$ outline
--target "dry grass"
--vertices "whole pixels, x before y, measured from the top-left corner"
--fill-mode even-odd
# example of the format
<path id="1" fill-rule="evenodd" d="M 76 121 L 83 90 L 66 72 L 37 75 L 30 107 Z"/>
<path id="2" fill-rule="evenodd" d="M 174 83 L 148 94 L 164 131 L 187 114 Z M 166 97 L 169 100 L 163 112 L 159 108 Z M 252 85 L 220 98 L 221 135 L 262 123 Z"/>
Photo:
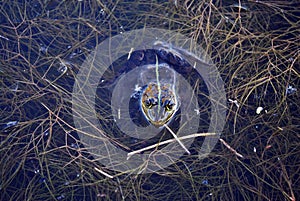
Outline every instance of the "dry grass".
<path id="1" fill-rule="evenodd" d="M 299 53 L 300 35 L 299 7 L 295 1 L 252 1 L 242 4 L 225 1 L 189 1 L 171 0 L 154 3 L 149 1 L 130 3 L 123 1 L 111 2 L 102 2 L 97 0 L 75 1 L 44 1 L 36 0 L 29 2 L 5 0 L 0 3 L 0 127 L 0 200 L 295 200 L 300 197 L 300 117 L 299 113 L 300 59 Z M 97 163 L 88 153 L 77 137 L 77 128 L 73 125 L 71 105 L 73 83 L 80 66 L 89 53 L 101 42 L 107 38 L 123 32 L 144 27 L 154 27 L 174 30 L 192 38 L 202 45 L 216 65 L 225 83 L 227 97 L 238 104 L 228 101 L 228 111 L 226 119 L 226 126 L 222 134 L 222 139 L 232 150 L 220 142 L 208 157 L 199 160 L 196 154 L 185 156 L 168 168 L 155 173 L 136 176 L 126 172 L 113 172 Z M 260 105 L 264 110 L 259 114 L 255 112 Z M 232 149 L 244 157 L 238 159 Z M 192 151 L 200 151 L 196 145 Z M 98 119 L 107 119 L 100 115 Z M 121 138 L 116 143 L 122 144 Z M 107 177 L 103 172 L 114 177 Z"/>

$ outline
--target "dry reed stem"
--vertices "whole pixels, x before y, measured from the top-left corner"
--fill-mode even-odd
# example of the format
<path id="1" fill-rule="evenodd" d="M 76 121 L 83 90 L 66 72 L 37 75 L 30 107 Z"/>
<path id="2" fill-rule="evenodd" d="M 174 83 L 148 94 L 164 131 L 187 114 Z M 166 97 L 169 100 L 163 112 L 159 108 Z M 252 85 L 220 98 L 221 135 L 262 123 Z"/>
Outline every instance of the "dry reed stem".
<path id="1" fill-rule="evenodd" d="M 131 152 L 127 154 L 127 161 L 132 155 L 136 154 L 158 147 L 165 144 L 171 143 L 180 140 L 188 139 L 198 137 L 213 136 L 217 134 L 215 133 L 196 133 L 194 134 L 193 134 L 181 137 L 177 137 L 177 140 L 175 139 L 171 139 L 163 141 L 153 145 L 151 145 L 147 147 Z"/>

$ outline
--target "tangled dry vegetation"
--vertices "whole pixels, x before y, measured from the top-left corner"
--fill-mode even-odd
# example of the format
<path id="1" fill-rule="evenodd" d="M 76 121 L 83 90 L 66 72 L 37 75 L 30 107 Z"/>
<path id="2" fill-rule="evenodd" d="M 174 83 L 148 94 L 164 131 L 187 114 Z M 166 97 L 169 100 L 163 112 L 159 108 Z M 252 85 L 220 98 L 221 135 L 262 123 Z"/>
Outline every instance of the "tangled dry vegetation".
<path id="1" fill-rule="evenodd" d="M 289 200 L 294 201 L 300 197 L 300 109 L 299 105 L 300 67 L 299 45 L 300 41 L 300 8 L 296 1 L 253 1 L 223 1 L 219 0 L 189 1 L 174 0 L 164 1 L 110 1 L 104 2 L 96 0 L 73 1 L 39 0 L 27 1 L 5 0 L 0 3 L 0 109 L 0 200 Z M 176 31 L 192 38 L 200 44 L 210 56 L 216 65 L 225 83 L 228 108 L 225 127 L 221 135 L 221 140 L 207 158 L 199 160 L 197 155 L 186 156 L 166 169 L 152 174 L 131 175 L 125 172 L 113 172 L 102 167 L 96 160 L 83 153 L 72 120 L 72 91 L 74 80 L 83 61 L 97 45 L 109 37 L 132 30 L 152 27 Z M 98 170 L 104 170 L 114 177 L 109 177 Z"/>

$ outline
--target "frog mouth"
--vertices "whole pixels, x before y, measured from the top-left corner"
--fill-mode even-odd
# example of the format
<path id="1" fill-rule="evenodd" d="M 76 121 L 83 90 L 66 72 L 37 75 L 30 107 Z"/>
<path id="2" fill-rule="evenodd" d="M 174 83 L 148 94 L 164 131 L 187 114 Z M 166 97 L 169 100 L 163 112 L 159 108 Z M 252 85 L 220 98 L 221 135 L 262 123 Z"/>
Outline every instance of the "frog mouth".
<path id="1" fill-rule="evenodd" d="M 168 124 L 168 122 L 172 119 L 173 115 L 174 114 L 170 114 L 166 119 L 156 121 L 150 120 L 149 120 L 151 124 L 158 128 L 163 126 L 167 124 Z"/>
<path id="2" fill-rule="evenodd" d="M 161 111 L 161 113 L 160 115 L 158 114 L 155 115 L 156 112 L 154 110 L 158 109 L 156 108 L 152 108 L 150 109 L 143 105 L 143 113 L 148 121 L 153 125 L 156 127 L 161 127 L 168 123 L 172 118 L 174 116 L 175 110 L 174 108 L 172 111 Z M 164 110 L 162 107 L 161 110 Z"/>

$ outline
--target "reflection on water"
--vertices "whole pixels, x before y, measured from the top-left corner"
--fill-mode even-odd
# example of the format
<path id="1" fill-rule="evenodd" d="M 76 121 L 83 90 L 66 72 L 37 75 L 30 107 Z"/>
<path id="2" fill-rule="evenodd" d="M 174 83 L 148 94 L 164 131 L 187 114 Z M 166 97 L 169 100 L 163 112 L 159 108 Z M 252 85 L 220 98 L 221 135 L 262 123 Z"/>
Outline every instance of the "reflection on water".
<path id="1" fill-rule="evenodd" d="M 197 71 L 186 62 L 184 67 L 179 63 L 172 62 L 161 57 L 159 50 L 150 50 L 140 51 L 130 52 L 130 58 L 126 55 L 113 63 L 100 80 L 97 90 L 96 103 L 95 107 L 100 117 L 105 117 L 105 121 L 99 118 L 100 124 L 105 133 L 124 144 L 132 150 L 136 150 L 151 144 L 155 143 L 159 140 L 168 139 L 172 138 L 169 132 L 161 128 L 161 132 L 153 136 L 149 132 L 147 140 L 139 139 L 140 134 L 131 127 L 120 129 L 115 123 L 124 119 L 124 125 L 131 121 L 138 127 L 144 128 L 152 124 L 156 127 L 160 127 L 164 124 L 168 124 L 176 132 L 179 128 L 182 112 L 180 107 L 182 104 L 187 105 L 191 104 L 191 97 L 185 95 L 186 89 L 179 84 L 184 80 L 189 84 L 194 91 L 193 93 L 198 94 L 198 101 L 197 105 L 190 115 L 199 115 L 199 111 L 201 111 L 200 127 L 194 125 L 199 132 L 203 132 L 207 131 L 209 121 L 210 101 L 208 100 L 209 92 L 203 80 Z M 120 93 L 116 96 L 124 106 L 115 105 L 116 114 L 112 116 L 111 103 L 112 94 L 117 85 Z M 134 136 L 133 132 L 137 132 L 136 137 L 132 138 L 126 134 L 130 133 Z M 122 111 L 123 109 L 129 111 L 128 118 Z M 121 99 L 128 95 L 129 103 Z M 117 83 L 122 82 L 122 84 Z"/>

